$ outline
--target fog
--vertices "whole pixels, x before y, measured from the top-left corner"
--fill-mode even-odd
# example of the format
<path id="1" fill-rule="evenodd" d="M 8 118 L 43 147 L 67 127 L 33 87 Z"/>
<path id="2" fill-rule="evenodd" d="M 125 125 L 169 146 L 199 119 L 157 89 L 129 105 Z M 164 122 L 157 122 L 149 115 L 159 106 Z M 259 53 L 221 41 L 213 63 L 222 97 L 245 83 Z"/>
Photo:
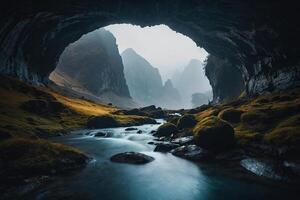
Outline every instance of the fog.
<path id="1" fill-rule="evenodd" d="M 197 59 L 203 62 L 209 54 L 202 48 L 197 47 L 196 43 L 188 37 L 181 34 L 172 30 L 166 25 L 159 25 L 150 27 L 146 27 L 142 28 L 140 26 L 136 26 L 129 24 L 118 24 L 105 27 L 105 29 L 110 31 L 116 38 L 120 54 L 126 49 L 129 48 L 133 49 L 151 63 L 154 67 L 158 68 L 161 74 L 164 81 L 172 77 L 176 72 L 181 71 L 187 66 L 191 59 Z M 210 90 L 209 86 L 206 90 Z"/>

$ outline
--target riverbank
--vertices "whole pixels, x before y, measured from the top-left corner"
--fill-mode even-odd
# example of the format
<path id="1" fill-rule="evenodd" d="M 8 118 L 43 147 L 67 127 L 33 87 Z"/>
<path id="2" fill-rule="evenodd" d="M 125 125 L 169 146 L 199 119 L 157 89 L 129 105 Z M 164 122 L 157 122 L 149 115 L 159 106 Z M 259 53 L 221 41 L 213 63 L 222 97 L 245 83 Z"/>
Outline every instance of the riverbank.
<path id="1" fill-rule="evenodd" d="M 228 166 L 210 163 L 197 163 L 176 157 L 169 153 L 154 152 L 155 146 L 148 143 L 157 142 L 156 137 L 152 135 L 159 125 L 148 124 L 150 125 L 134 126 L 137 130 L 122 128 L 110 128 L 91 130 L 76 131 L 69 135 L 53 138 L 55 142 L 63 143 L 83 150 L 94 158 L 83 170 L 61 177 L 57 177 L 48 184 L 33 191 L 27 195 L 28 199 L 32 197 L 42 199 L 100 199 L 113 199 L 136 200 L 146 198 L 152 200 L 160 199 L 164 200 L 177 199 L 203 200 L 218 199 L 232 199 L 236 198 L 249 199 L 270 199 L 278 200 L 284 198 L 292 199 L 297 191 L 281 184 L 257 179 L 257 177 L 243 171 L 244 176 L 237 176 L 238 172 Z M 154 158 L 152 162 L 142 165 L 123 164 L 111 162 L 110 158 L 114 155 L 128 151 L 139 152 Z"/>
<path id="2" fill-rule="evenodd" d="M 4 194 L 6 187 L 22 184 L 28 179 L 34 179 L 39 181 L 41 177 L 59 174 L 84 166 L 89 158 L 84 152 L 68 146 L 51 142 L 47 139 L 57 136 L 68 134 L 73 130 L 77 130 L 86 128 L 89 120 L 95 116 L 101 119 L 109 117 L 119 126 L 130 126 L 153 122 L 154 120 L 145 116 L 127 115 L 115 113 L 120 109 L 110 105 L 99 104 L 76 96 L 69 96 L 57 92 L 45 86 L 32 86 L 13 78 L 1 76 L 0 83 L 0 174 L 1 180 L 0 189 Z M 103 120 L 99 120 L 103 124 Z"/>

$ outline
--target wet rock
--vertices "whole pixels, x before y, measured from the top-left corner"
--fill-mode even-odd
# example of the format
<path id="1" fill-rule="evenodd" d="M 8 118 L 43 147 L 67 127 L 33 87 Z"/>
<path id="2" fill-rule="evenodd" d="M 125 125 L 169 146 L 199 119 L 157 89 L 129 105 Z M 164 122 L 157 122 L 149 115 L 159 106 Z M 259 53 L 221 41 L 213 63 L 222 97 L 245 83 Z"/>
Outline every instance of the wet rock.
<path id="1" fill-rule="evenodd" d="M 137 133 L 138 134 L 142 134 L 143 131 L 142 130 L 138 130 Z"/>
<path id="2" fill-rule="evenodd" d="M 155 145 L 155 142 L 148 142 L 147 144 L 151 145 Z"/>
<path id="3" fill-rule="evenodd" d="M 126 128 L 125 131 L 130 131 L 139 130 L 137 128 L 129 127 L 130 128 Z"/>
<path id="4" fill-rule="evenodd" d="M 194 137 L 192 136 L 185 136 L 187 137 L 182 137 L 174 139 L 170 142 L 181 145 L 188 145 L 194 142 Z"/>
<path id="5" fill-rule="evenodd" d="M 163 136 L 167 137 L 172 135 L 173 134 L 178 132 L 177 128 L 174 124 L 170 123 L 166 123 L 162 125 L 157 129 L 157 130 L 156 134 L 154 135 L 159 137 Z"/>
<path id="6" fill-rule="evenodd" d="M 107 135 L 107 133 L 103 132 L 98 132 L 96 133 L 95 133 L 94 137 L 106 137 Z"/>
<path id="7" fill-rule="evenodd" d="M 197 121 L 193 115 L 185 115 L 181 117 L 178 120 L 177 125 L 178 129 L 190 128 L 194 127 L 197 123 Z"/>
<path id="8" fill-rule="evenodd" d="M 149 133 L 154 134 L 157 132 L 154 130 L 153 130 Z"/>
<path id="9" fill-rule="evenodd" d="M 295 174 L 299 177 L 300 177 L 300 163 L 298 162 L 288 161 L 284 161 L 284 166 L 288 168 Z"/>
<path id="10" fill-rule="evenodd" d="M 208 160 L 213 158 L 212 154 L 210 153 L 206 150 L 195 145 L 189 145 L 185 146 L 181 146 L 177 148 L 172 150 L 171 153 L 175 156 L 181 157 L 190 160 L 197 161 L 204 160 Z"/>
<path id="11" fill-rule="evenodd" d="M 87 126 L 89 128 L 107 128 L 118 127 L 119 125 L 118 123 L 113 117 L 109 116 L 95 116 L 97 117 L 92 117 L 88 119 Z"/>
<path id="12" fill-rule="evenodd" d="M 158 137 L 160 138 L 156 138 L 153 140 L 158 141 L 165 141 L 169 140 L 165 137 Z"/>
<path id="13" fill-rule="evenodd" d="M 282 163 L 274 162 L 276 161 L 265 160 L 253 158 L 248 158 L 240 161 L 240 165 L 246 169 L 247 170 L 257 175 L 257 176 L 261 176 L 267 178 L 275 180 L 286 180 L 288 179 L 281 164 Z"/>
<path id="14" fill-rule="evenodd" d="M 230 124 L 218 118 L 218 117 L 213 116 L 211 117 L 206 118 L 198 123 L 194 131 L 195 139 L 195 143 L 199 146 L 210 151 L 220 152 L 231 148 L 234 146 L 235 142 L 234 130 Z"/>
<path id="15" fill-rule="evenodd" d="M 180 146 L 181 145 L 170 143 L 158 143 L 155 149 L 153 150 L 156 152 L 167 152 L 171 151 L 171 150 L 176 148 Z"/>
<path id="16" fill-rule="evenodd" d="M 150 156 L 141 153 L 135 152 L 123 152 L 125 153 L 120 153 L 113 156 L 109 159 L 113 162 L 121 163 L 136 164 L 145 164 L 154 161 L 154 158 Z"/>

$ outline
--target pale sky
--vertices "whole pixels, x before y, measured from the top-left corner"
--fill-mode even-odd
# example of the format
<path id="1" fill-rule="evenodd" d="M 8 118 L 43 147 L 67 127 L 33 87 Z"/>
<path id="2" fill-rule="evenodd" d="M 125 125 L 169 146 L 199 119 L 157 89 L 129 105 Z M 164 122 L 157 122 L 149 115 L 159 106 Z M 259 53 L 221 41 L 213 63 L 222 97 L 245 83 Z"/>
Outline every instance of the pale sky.
<path id="1" fill-rule="evenodd" d="M 181 70 L 185 66 L 188 64 L 191 59 L 197 59 L 203 62 L 206 58 L 208 54 L 203 48 L 199 48 L 194 41 L 187 37 L 179 33 L 172 30 L 166 25 L 159 25 L 150 27 L 146 27 L 142 28 L 140 26 L 136 26 L 129 24 L 118 24 L 105 27 L 105 29 L 110 31 L 116 38 L 120 54 L 126 49 L 130 48 L 134 49 L 137 53 L 141 55 L 155 67 L 159 69 L 162 75 L 164 80 L 167 78 L 171 78 L 172 74 L 177 69 Z"/>

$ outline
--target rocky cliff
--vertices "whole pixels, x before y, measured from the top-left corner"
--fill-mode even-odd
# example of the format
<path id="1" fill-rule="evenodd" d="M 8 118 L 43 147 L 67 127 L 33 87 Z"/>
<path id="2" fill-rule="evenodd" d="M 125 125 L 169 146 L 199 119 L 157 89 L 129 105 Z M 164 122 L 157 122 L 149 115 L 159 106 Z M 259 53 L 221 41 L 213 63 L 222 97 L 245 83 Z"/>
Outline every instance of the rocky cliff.
<path id="1" fill-rule="evenodd" d="M 300 6 L 297 2 L 288 0 L 283 2 L 278 0 L 273 1 L 265 0 L 258 1 L 214 0 L 210 1 L 180 0 L 171 1 L 163 0 L 159 1 L 155 0 L 143 1 L 123 0 L 103 1 L 89 0 L 85 1 L 75 0 L 63 0 L 54 3 L 49 0 L 40 1 L 34 0 L 20 1 L 12 0 L 1 3 L 0 22 L 0 73 L 19 77 L 24 80 L 35 83 L 44 83 L 55 67 L 60 55 L 69 44 L 79 39 L 82 35 L 101 27 L 111 24 L 120 23 L 130 23 L 144 26 L 149 25 L 166 24 L 171 28 L 192 38 L 199 46 L 203 47 L 212 55 L 231 63 L 229 71 L 238 67 L 242 75 L 248 95 L 298 86 L 300 77 L 299 64 L 300 30 L 297 25 L 298 23 Z"/>
<path id="2" fill-rule="evenodd" d="M 213 102 L 216 103 L 229 101 L 237 97 L 245 90 L 245 86 L 244 81 L 242 77 L 242 73 L 239 68 L 231 63 L 227 60 L 224 60 L 211 55 L 209 56 L 208 57 L 207 62 L 205 68 L 205 72 L 213 89 Z"/>
<path id="3" fill-rule="evenodd" d="M 129 88 L 130 93 L 133 99 L 142 105 L 151 105 L 153 104 L 167 108 L 177 108 L 180 104 L 180 97 L 177 90 L 173 86 L 171 81 L 169 80 L 163 85 L 162 79 L 158 69 L 154 67 L 144 58 L 138 54 L 132 49 L 126 49 L 121 55 L 123 60 L 125 77 Z"/>
<path id="4" fill-rule="evenodd" d="M 178 90 L 181 96 L 184 97 L 184 106 L 190 108 L 191 106 L 192 94 L 201 92 L 202 93 L 206 92 L 212 89 L 207 78 L 205 75 L 203 68 L 204 68 L 204 62 L 203 64 L 200 60 L 194 59 L 192 59 L 184 69 L 181 73 L 177 74 L 177 76 L 173 77 L 173 81 L 175 86 Z"/>
<path id="5" fill-rule="evenodd" d="M 61 55 L 57 66 L 53 73 L 51 73 L 50 78 L 59 85 L 68 88 L 85 95 L 84 96 L 88 97 L 92 95 L 98 97 L 105 102 L 124 106 L 125 102 L 128 102 L 130 98 L 129 91 L 124 77 L 122 60 L 117 47 L 115 37 L 110 32 L 100 28 L 99 30 L 86 34 L 77 41 L 68 46 Z M 121 101 L 123 97 L 124 102 Z"/>

